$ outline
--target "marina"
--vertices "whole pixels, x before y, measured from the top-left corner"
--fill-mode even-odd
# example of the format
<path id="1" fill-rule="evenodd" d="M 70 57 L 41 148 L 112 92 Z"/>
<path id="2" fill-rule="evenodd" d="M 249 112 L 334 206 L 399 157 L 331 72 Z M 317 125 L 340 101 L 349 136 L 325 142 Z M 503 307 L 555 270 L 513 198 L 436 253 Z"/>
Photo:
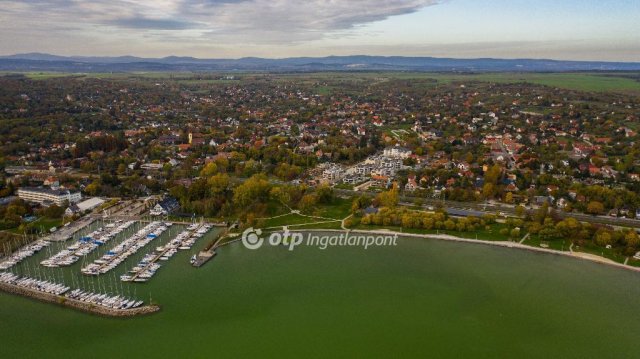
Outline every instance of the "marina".
<path id="1" fill-rule="evenodd" d="M 154 252 L 146 254 L 138 264 L 129 271 L 129 274 L 125 274 L 120 277 L 120 280 L 126 282 L 147 282 L 150 278 L 154 276 L 157 271 L 161 266 L 157 261 L 167 261 L 172 257 L 180 250 L 186 250 L 190 249 L 196 241 L 207 233 L 213 226 L 209 224 L 192 224 L 168 243 L 166 245 L 157 247 Z"/>
<path id="2" fill-rule="evenodd" d="M 151 293 L 143 289 L 139 291 L 135 283 L 149 280 L 162 265 L 167 265 L 168 259 L 178 257 L 178 253 L 187 252 L 195 245 L 197 240 L 210 232 L 216 225 L 190 222 L 186 224 L 173 222 L 134 220 L 129 221 L 101 218 L 94 221 L 86 221 L 87 225 L 76 229 L 74 234 L 66 241 L 50 241 L 46 237 L 26 245 L 2 260 L 3 268 L 0 272 L 0 291 L 14 294 L 99 315 L 125 317 L 151 313 L 159 310 L 159 306 L 153 304 Z M 144 269 L 133 274 L 125 270 L 136 267 L 136 263 L 144 265 Z M 184 253 L 180 261 L 188 266 L 192 253 Z M 143 254 L 141 250 L 152 243 L 157 243 L 151 253 Z M 138 280 L 129 282 L 122 280 L 127 274 Z M 116 268 L 122 268 L 118 274 Z"/>
<path id="3" fill-rule="evenodd" d="M 7 258 L 0 262 L 0 270 L 6 270 L 21 262 L 25 259 L 30 257 L 39 252 L 44 248 L 49 246 L 51 242 L 44 240 L 38 240 L 34 242 L 25 246 L 14 253 Z"/>
<path id="4" fill-rule="evenodd" d="M 80 258 L 85 257 L 92 252 L 112 239 L 135 223 L 134 221 L 129 221 L 122 223 L 120 220 L 103 226 L 85 236 L 81 236 L 75 243 L 51 257 L 41 262 L 41 265 L 52 268 L 63 266 L 69 266 L 77 262 Z"/>
<path id="5" fill-rule="evenodd" d="M 82 268 L 81 272 L 86 275 L 97 275 L 104 274 L 114 269 L 126 259 L 137 252 L 158 237 L 173 224 L 156 221 L 150 223 L 138 231 L 132 236 L 125 240 L 108 251 L 100 258 L 95 260 L 90 264 Z"/>

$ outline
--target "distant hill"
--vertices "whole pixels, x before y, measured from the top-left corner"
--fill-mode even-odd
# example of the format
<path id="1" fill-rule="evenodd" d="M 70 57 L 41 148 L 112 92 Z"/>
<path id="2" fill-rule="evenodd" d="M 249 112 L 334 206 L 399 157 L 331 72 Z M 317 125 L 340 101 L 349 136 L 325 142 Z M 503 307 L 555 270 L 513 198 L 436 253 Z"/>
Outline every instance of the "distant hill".
<path id="1" fill-rule="evenodd" d="M 250 57 L 237 59 L 203 59 L 172 56 L 161 58 L 143 58 L 131 56 L 109 57 L 89 57 L 75 56 L 69 57 L 38 53 L 28 53 L 0 57 L 0 71 L 53 71 L 76 72 L 117 72 L 140 71 L 333 71 L 378 70 L 458 72 L 559 72 L 582 71 L 640 71 L 640 62 L 559 61 L 555 60 L 521 59 L 495 59 L 491 58 L 465 59 L 425 57 L 377 56 L 358 55 L 354 56 L 304 57 L 272 59 Z"/>

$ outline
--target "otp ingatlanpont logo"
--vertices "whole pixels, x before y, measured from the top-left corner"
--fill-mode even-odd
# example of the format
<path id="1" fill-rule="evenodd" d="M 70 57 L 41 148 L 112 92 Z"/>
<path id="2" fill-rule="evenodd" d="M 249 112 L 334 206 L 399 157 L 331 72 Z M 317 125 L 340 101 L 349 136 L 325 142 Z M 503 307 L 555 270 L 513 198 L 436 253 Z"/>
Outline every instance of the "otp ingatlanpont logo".
<path id="1" fill-rule="evenodd" d="M 264 241 L 263 237 L 259 237 L 262 233 L 261 229 L 255 229 L 252 227 L 248 227 L 242 234 L 242 242 L 245 247 L 249 249 L 257 249 L 261 247 Z"/>

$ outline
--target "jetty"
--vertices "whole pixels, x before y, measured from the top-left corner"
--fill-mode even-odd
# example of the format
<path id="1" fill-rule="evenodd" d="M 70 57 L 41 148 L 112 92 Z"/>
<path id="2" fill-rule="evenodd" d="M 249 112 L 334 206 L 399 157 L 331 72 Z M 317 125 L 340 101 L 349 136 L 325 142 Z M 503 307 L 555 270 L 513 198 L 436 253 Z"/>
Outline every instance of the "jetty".
<path id="1" fill-rule="evenodd" d="M 160 236 L 160 235 L 169 228 L 161 222 L 152 222 L 141 229 L 132 236 L 118 244 L 99 259 L 81 269 L 81 272 L 86 275 L 97 275 L 104 274 L 111 270 L 116 268 L 122 262 L 152 241 Z"/>
<path id="2" fill-rule="evenodd" d="M 219 236 L 219 237 L 208 246 L 206 247 L 191 259 L 191 263 L 194 267 L 198 268 L 202 266 L 216 256 L 217 252 L 215 251 L 219 246 L 221 240 L 225 237 L 229 230 L 227 227 Z"/>
<path id="3" fill-rule="evenodd" d="M 79 260 L 114 238 L 122 232 L 130 227 L 135 222 L 129 221 L 124 223 L 116 222 L 100 228 L 85 236 L 81 237 L 78 241 L 49 258 L 41 262 L 41 265 L 52 268 L 64 266 L 70 266 Z"/>
<path id="4" fill-rule="evenodd" d="M 179 249 L 183 250 L 190 249 L 197 239 L 203 236 L 212 228 L 213 224 L 196 224 L 191 225 L 184 231 L 179 234 L 164 246 L 159 247 L 153 252 L 146 255 L 138 264 L 135 268 L 129 272 L 133 275 L 124 275 L 119 278 L 126 282 L 145 282 L 153 276 L 160 267 L 157 262 L 161 260 L 167 260 L 175 254 Z"/>

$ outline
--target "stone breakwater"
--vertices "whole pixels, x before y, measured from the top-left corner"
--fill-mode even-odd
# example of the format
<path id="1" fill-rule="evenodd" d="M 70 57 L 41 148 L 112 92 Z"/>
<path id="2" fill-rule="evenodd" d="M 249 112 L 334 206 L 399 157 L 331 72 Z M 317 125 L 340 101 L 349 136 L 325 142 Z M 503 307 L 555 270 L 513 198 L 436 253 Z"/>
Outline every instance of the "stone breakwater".
<path id="1" fill-rule="evenodd" d="M 97 315 L 111 317 L 131 317 L 150 314 L 160 311 L 160 307 L 156 305 L 143 306 L 138 308 L 126 309 L 117 309 L 109 308 L 65 297 L 21 287 L 11 284 L 0 282 L 0 290 L 12 294 L 18 295 L 48 303 L 56 304 L 62 306 Z"/>

